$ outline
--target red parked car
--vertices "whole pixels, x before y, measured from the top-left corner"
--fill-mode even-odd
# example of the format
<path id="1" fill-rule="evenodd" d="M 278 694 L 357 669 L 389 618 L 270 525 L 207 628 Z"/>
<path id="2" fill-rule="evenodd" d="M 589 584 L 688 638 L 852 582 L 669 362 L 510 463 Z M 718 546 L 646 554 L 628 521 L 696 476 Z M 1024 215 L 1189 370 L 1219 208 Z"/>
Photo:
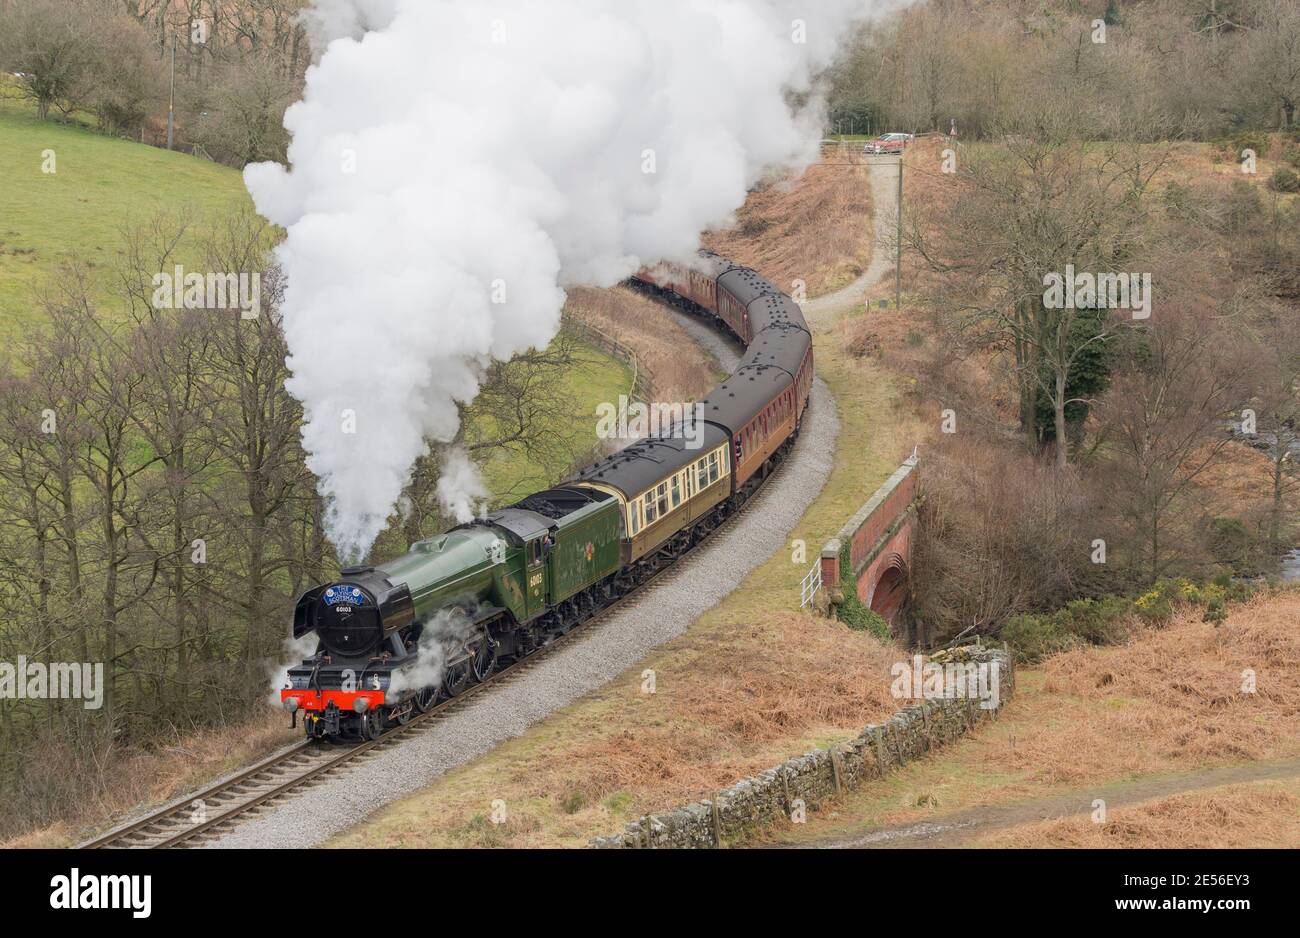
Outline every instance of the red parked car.
<path id="1" fill-rule="evenodd" d="M 868 154 L 901 154 L 912 139 L 912 135 L 905 133 L 887 133 L 867 142 L 863 151 Z"/>

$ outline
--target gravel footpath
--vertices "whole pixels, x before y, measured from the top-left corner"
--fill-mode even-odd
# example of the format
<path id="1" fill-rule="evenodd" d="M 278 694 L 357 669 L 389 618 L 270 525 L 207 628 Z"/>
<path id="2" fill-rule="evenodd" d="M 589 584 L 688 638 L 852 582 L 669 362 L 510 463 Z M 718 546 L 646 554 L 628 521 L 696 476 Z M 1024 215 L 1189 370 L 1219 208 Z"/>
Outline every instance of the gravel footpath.
<path id="1" fill-rule="evenodd" d="M 734 522 L 604 620 L 508 682 L 473 697 L 465 706 L 441 721 L 437 731 L 418 735 L 240 825 L 212 847 L 310 847 L 360 822 L 381 806 L 426 786 L 441 775 L 511 739 L 584 694 L 608 683 L 663 643 L 683 633 L 701 615 L 725 597 L 779 548 L 822 488 L 829 473 L 839 426 L 833 396 L 818 378 L 799 441 L 781 469 Z M 682 325 L 730 370 L 738 359 L 734 346 L 696 318 L 675 313 Z"/>
<path id="2" fill-rule="evenodd" d="M 809 323 L 828 322 L 845 306 L 863 303 L 871 289 L 889 272 L 894 269 L 894 256 L 888 251 L 888 244 L 896 221 L 898 157 L 882 156 L 868 160 L 873 218 L 874 242 L 872 256 L 867 269 L 853 282 L 836 292 L 810 299 L 802 307 L 806 319 Z"/>

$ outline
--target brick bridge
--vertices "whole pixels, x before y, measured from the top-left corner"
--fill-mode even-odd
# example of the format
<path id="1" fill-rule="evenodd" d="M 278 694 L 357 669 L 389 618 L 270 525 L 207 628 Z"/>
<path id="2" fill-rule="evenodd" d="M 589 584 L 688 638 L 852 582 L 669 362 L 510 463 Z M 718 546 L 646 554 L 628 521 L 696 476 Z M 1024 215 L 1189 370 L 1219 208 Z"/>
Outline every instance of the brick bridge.
<path id="1" fill-rule="evenodd" d="M 919 644 L 925 639 L 909 614 L 910 571 L 916 516 L 917 457 L 914 452 L 844 526 L 836 537 L 826 543 L 821 553 L 821 577 L 833 604 L 842 602 L 851 583 L 859 600 L 885 619 L 898 640 L 907 645 Z"/>

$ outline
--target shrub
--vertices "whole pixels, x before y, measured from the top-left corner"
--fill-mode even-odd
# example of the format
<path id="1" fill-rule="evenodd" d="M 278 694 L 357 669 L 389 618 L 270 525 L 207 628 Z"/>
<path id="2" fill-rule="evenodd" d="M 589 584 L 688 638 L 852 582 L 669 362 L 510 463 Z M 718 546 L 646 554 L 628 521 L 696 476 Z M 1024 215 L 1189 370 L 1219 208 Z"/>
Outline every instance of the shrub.
<path id="1" fill-rule="evenodd" d="M 559 800 L 559 806 L 561 811 L 568 816 L 576 813 L 587 805 L 587 800 L 585 795 L 582 791 L 574 789 L 566 792 L 562 794 Z"/>
<path id="2" fill-rule="evenodd" d="M 1107 596 L 1098 600 L 1086 599 L 1072 601 L 1055 612 L 1041 615 L 1023 614 L 1008 619 L 1001 629 L 1001 637 L 1012 646 L 1019 660 L 1031 663 L 1078 644 L 1112 644 L 1122 641 L 1128 634 L 1122 622 L 1134 612 L 1134 603 L 1125 597 Z"/>
<path id="3" fill-rule="evenodd" d="M 1204 584 L 1197 584 L 1185 578 L 1161 579 L 1149 590 L 1134 600 L 1134 606 L 1143 619 L 1154 624 L 1163 624 L 1169 620 L 1179 606 L 1192 606 L 1216 610 L 1214 617 L 1226 604 L 1244 601 L 1253 593 L 1253 589 L 1248 583 L 1230 580 L 1226 575 Z M 1207 621 L 1222 621 L 1212 617 L 1207 617 Z"/>
<path id="4" fill-rule="evenodd" d="M 1262 213 L 1262 203 L 1257 187 L 1241 179 L 1235 179 L 1222 199 L 1223 217 L 1222 227 L 1228 234 L 1236 234 L 1249 230 L 1251 223 Z"/>
<path id="5" fill-rule="evenodd" d="M 1194 221 L 1199 214 L 1192 189 L 1188 186 L 1171 181 L 1166 184 L 1163 195 L 1166 210 L 1170 217 L 1184 221 Z"/>
<path id="6" fill-rule="evenodd" d="M 1291 193 L 1300 192 L 1300 174 L 1293 170 L 1285 167 L 1280 167 L 1273 172 L 1267 184 L 1269 188 L 1276 192 Z"/>
<path id="7" fill-rule="evenodd" d="M 1232 517 L 1217 517 L 1210 520 L 1207 535 L 1207 543 L 1214 560 L 1237 575 L 1247 575 L 1255 571 L 1253 558 L 1257 548 L 1256 540 L 1247 526 L 1241 519 Z"/>
<path id="8" fill-rule="evenodd" d="M 872 328 L 871 320 L 866 317 L 859 317 L 848 324 L 845 329 L 846 334 L 845 345 L 848 352 L 855 358 L 864 358 L 870 356 L 880 356 L 882 348 L 878 333 Z"/>
<path id="9" fill-rule="evenodd" d="M 861 602 L 854 593 L 850 592 L 845 595 L 844 600 L 838 604 L 836 610 L 837 618 L 851 629 L 868 632 L 888 642 L 892 637 L 888 623 L 878 614 Z"/>
<path id="10" fill-rule="evenodd" d="M 1065 650 L 1078 642 L 1077 638 L 1064 633 L 1056 617 L 1030 614 L 1022 614 L 1009 618 L 1001 628 L 1001 637 L 1010 645 L 1018 660 L 1027 663 L 1034 663 L 1057 652 Z"/>
<path id="11" fill-rule="evenodd" d="M 1133 613 L 1133 602 L 1127 598 L 1120 596 L 1108 596 L 1097 600 L 1085 599 L 1072 601 L 1058 614 L 1062 616 L 1064 629 L 1069 633 L 1093 644 L 1114 644 L 1127 637 L 1127 631 L 1123 626 L 1123 620 Z"/>
<path id="12" fill-rule="evenodd" d="M 939 442 L 929 451 L 921 484 L 923 497 L 913 558 L 913 597 L 916 610 L 937 642 L 944 642 L 972 624 L 981 633 L 1020 614 L 1044 614 L 1063 607 L 1072 599 L 1118 592 L 1124 588 L 1114 564 L 1092 564 L 1088 552 L 1080 549 L 1077 531 L 1087 528 L 1102 509 L 1095 497 L 1082 485 L 1074 466 L 1063 472 L 1027 453 L 992 448 L 982 442 L 951 439 Z"/>
<path id="13" fill-rule="evenodd" d="M 1217 626 L 1227 619 L 1226 605 L 1222 599 L 1213 599 L 1207 604 L 1202 621 L 1214 623 Z"/>
<path id="14" fill-rule="evenodd" d="M 1261 159 L 1269 150 L 1269 140 L 1267 134 L 1250 131 L 1243 131 L 1223 142 L 1219 145 L 1226 151 L 1226 158 L 1232 162 L 1241 162 L 1243 151 L 1250 149 Z"/>
<path id="15" fill-rule="evenodd" d="M 1152 588 L 1138 597 L 1134 602 L 1135 609 L 1142 620 L 1150 624 L 1164 624 L 1171 620 L 1178 597 L 1176 581 L 1168 580 L 1161 580 Z"/>
<path id="16" fill-rule="evenodd" d="M 1082 644 L 1115 644 L 1127 639 L 1126 620 L 1136 613 L 1143 621 L 1155 625 L 1165 624 L 1181 606 L 1204 608 L 1203 621 L 1219 624 L 1227 619 L 1227 606 L 1248 599 L 1255 590 L 1251 585 L 1224 575 L 1208 583 L 1198 584 L 1184 578 L 1163 579 L 1135 599 L 1113 594 L 1096 600 L 1077 600 L 1054 612 L 1045 614 L 1023 614 L 1009 617 L 1001 626 L 1000 637 L 1011 646 L 1018 660 L 1025 663 L 1035 663 L 1048 656 Z"/>

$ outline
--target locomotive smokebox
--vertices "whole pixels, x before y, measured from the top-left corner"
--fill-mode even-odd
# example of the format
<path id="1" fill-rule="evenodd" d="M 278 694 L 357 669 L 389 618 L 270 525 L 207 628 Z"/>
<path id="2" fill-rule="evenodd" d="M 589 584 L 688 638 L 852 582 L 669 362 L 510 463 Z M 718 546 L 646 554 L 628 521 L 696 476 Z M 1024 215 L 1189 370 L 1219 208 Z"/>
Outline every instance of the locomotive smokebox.
<path id="1" fill-rule="evenodd" d="M 324 649 L 332 655 L 344 659 L 364 658 L 376 653 L 389 636 L 412 624 L 414 613 L 410 592 L 405 584 L 394 584 L 381 572 L 372 567 L 354 567 L 343 570 L 339 581 L 317 587 L 303 594 L 295 607 L 293 635 L 297 638 L 312 631 L 316 632 Z"/>

